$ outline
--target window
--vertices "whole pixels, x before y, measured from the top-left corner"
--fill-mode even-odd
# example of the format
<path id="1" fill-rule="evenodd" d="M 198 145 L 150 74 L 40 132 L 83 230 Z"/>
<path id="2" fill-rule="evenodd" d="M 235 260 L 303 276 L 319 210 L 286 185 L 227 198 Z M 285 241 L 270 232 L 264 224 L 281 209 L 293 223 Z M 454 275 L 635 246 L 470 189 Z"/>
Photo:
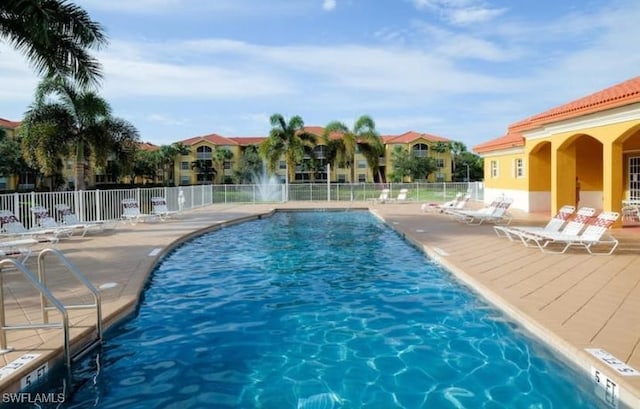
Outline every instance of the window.
<path id="1" fill-rule="evenodd" d="M 519 158 L 514 160 L 514 176 L 517 178 L 521 178 L 524 176 L 524 172 L 523 159 Z"/>
<path id="2" fill-rule="evenodd" d="M 207 146 L 202 146 L 197 148 L 196 153 L 196 159 L 199 160 L 210 160 L 212 157 L 212 148 Z"/>
<path id="3" fill-rule="evenodd" d="M 190 177 L 188 176 L 182 175 L 180 179 L 180 184 L 183 185 L 189 185 L 190 183 Z"/>
<path id="4" fill-rule="evenodd" d="M 223 166 L 225 170 L 228 170 L 232 168 L 232 162 L 230 161 L 224 161 Z"/>
<path id="5" fill-rule="evenodd" d="M 628 181 L 629 199 L 634 200 L 640 200 L 640 156 L 634 156 L 628 158 Z"/>
<path id="6" fill-rule="evenodd" d="M 279 169 L 283 170 L 286 169 L 286 162 L 284 161 L 279 161 Z"/>
<path id="7" fill-rule="evenodd" d="M 491 176 L 493 178 L 497 178 L 499 173 L 498 164 L 498 162 L 494 160 L 490 162 L 490 166 Z"/>
<path id="8" fill-rule="evenodd" d="M 189 162 L 187 161 L 182 161 L 181 164 L 181 170 L 188 170 L 190 169 Z"/>
<path id="9" fill-rule="evenodd" d="M 346 183 L 346 178 L 345 174 L 339 174 L 337 177 L 338 184 L 339 183 Z"/>
<path id="10" fill-rule="evenodd" d="M 424 144 L 417 144 L 412 147 L 412 150 L 415 157 L 427 157 L 428 155 L 429 149 L 428 145 Z"/>
<path id="11" fill-rule="evenodd" d="M 436 159 L 436 166 L 441 169 L 445 167 L 445 163 L 444 159 Z"/>
<path id="12" fill-rule="evenodd" d="M 366 160 L 358 160 L 358 162 L 357 164 L 359 169 L 365 169 L 367 166 Z"/>
<path id="13" fill-rule="evenodd" d="M 316 159 L 324 159 L 326 156 L 326 146 L 324 145 L 317 145 L 314 149 L 313 148 Z"/>
<path id="14" fill-rule="evenodd" d="M 365 183 L 366 181 L 366 175 L 364 174 L 358 174 L 358 182 L 361 183 Z"/>

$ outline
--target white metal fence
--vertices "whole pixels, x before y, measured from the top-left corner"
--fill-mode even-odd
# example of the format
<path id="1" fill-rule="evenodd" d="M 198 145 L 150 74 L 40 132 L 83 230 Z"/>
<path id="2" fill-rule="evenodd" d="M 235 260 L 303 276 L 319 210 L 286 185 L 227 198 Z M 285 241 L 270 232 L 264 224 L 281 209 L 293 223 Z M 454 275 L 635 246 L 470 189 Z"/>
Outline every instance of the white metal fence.
<path id="1" fill-rule="evenodd" d="M 119 219 L 122 214 L 122 199 L 133 198 L 137 200 L 143 213 L 151 213 L 151 197 L 165 197 L 169 209 L 174 210 L 195 208 L 217 203 L 245 203 L 303 201 L 365 201 L 377 198 L 384 187 L 390 189 L 390 197 L 396 197 L 400 189 L 408 189 L 409 193 L 407 198 L 408 202 L 445 201 L 451 199 L 459 192 L 469 192 L 474 200 L 483 200 L 483 185 L 477 181 L 471 183 L 405 183 L 383 184 L 291 184 L 287 186 L 283 184 L 259 185 L 202 185 L 171 187 L 101 190 L 56 192 L 37 192 L 4 194 L 0 195 L 0 210 L 10 210 L 26 227 L 33 227 L 35 222 L 31 214 L 31 207 L 42 206 L 49 210 L 49 214 L 57 218 L 56 205 L 66 203 L 81 221 L 114 220 Z"/>

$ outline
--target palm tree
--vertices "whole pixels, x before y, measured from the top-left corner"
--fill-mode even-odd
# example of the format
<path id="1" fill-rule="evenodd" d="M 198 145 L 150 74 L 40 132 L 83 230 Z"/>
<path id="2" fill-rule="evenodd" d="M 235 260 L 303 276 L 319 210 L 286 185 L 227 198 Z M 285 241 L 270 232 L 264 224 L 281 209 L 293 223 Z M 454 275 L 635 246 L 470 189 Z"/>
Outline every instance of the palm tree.
<path id="1" fill-rule="evenodd" d="M 220 148 L 216 148 L 215 152 L 214 159 L 220 172 L 219 172 L 221 179 L 221 183 L 224 183 L 224 163 L 232 159 L 234 153 L 227 149 Z"/>
<path id="2" fill-rule="evenodd" d="M 350 169 L 350 180 L 352 184 L 355 180 L 355 155 L 358 150 L 365 156 L 367 163 L 373 174 L 378 173 L 380 178 L 378 162 L 384 150 L 382 141 L 375 129 L 375 123 L 368 115 L 363 115 L 357 119 L 351 131 L 344 123 L 337 121 L 330 122 L 324 129 L 323 138 L 330 154 L 329 156 L 333 161 Z M 338 139 L 332 139 L 331 135 L 338 132 L 342 137 Z"/>
<path id="3" fill-rule="evenodd" d="M 439 159 L 442 160 L 443 165 L 445 161 L 445 160 L 442 155 L 450 150 L 450 146 L 449 142 L 438 141 L 431 149 L 433 151 L 437 153 L 438 153 Z"/>
<path id="4" fill-rule="evenodd" d="M 191 162 L 191 167 L 193 170 L 197 170 L 199 178 L 201 179 L 202 184 L 206 184 L 206 182 L 212 182 L 215 178 L 218 173 L 216 169 L 214 168 L 211 160 L 199 159 Z"/>
<path id="5" fill-rule="evenodd" d="M 158 169 L 158 156 L 155 151 L 142 150 L 138 150 L 134 159 L 133 164 L 130 170 L 131 177 L 131 181 L 132 186 L 136 182 L 135 177 L 138 176 L 142 179 L 143 186 L 148 181 L 155 182 Z"/>
<path id="6" fill-rule="evenodd" d="M 240 157 L 237 165 L 234 171 L 234 177 L 238 183 L 259 183 L 259 179 L 264 167 L 264 164 L 259 152 L 259 147 L 256 145 L 250 145 L 245 148 Z"/>
<path id="7" fill-rule="evenodd" d="M 116 154 L 120 160 L 132 159 L 139 141 L 138 132 L 134 126 L 125 120 L 111 116 L 111 109 L 108 103 L 94 92 L 80 89 L 66 79 L 59 78 L 47 78 L 40 83 L 36 92 L 36 100 L 25 115 L 21 129 L 23 137 L 23 147 L 27 148 L 28 156 L 42 168 L 51 169 L 53 159 L 73 155 L 75 162 L 75 189 L 80 190 L 85 188 L 85 175 L 86 159 L 92 157 L 96 166 L 105 166 L 109 155 Z"/>
<path id="8" fill-rule="evenodd" d="M 84 9 L 65 0 L 1 0 L 0 5 L 0 39 L 5 39 L 16 49 L 24 54 L 29 62 L 33 65 L 37 73 L 46 76 L 71 77 L 82 86 L 96 84 L 101 77 L 101 67 L 98 61 L 89 54 L 89 50 L 98 49 L 108 42 L 102 26 L 91 19 Z"/>
<path id="9" fill-rule="evenodd" d="M 189 148 L 180 142 L 176 142 L 170 145 L 162 145 L 157 152 L 159 161 L 163 174 L 163 179 L 168 186 L 170 181 L 173 181 L 175 186 L 174 173 L 175 157 L 179 155 L 185 155 L 189 154 L 190 150 Z"/>
<path id="10" fill-rule="evenodd" d="M 307 148 L 312 147 L 316 142 L 316 136 L 304 130 L 304 122 L 300 116 L 295 116 L 291 117 L 288 123 L 282 115 L 276 113 L 271 116 L 270 120 L 272 127 L 268 138 L 259 146 L 260 154 L 265 160 L 268 170 L 273 174 L 281 157 L 284 155 L 287 167 L 287 181 L 295 180 L 295 169 L 297 164 L 301 162 L 304 157 Z"/>
<path id="11" fill-rule="evenodd" d="M 452 161 L 452 174 L 456 175 L 456 166 L 459 158 L 462 153 L 467 151 L 467 147 L 464 143 L 457 141 L 452 141 L 449 146 L 449 149 L 451 153 Z"/>

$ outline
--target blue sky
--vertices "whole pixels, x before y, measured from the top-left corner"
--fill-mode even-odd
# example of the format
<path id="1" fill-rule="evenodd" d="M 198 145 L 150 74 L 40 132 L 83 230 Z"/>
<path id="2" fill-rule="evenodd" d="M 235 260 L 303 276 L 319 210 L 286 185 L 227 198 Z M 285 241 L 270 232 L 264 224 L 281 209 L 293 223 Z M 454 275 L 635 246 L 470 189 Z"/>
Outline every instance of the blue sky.
<path id="1" fill-rule="evenodd" d="M 103 64 L 105 76 L 100 93 L 111 103 L 115 115 L 127 119 L 139 129 L 142 140 L 161 145 L 212 132 L 225 136 L 266 136 L 270 130 L 269 117 L 274 113 L 301 116 L 306 125 L 323 126 L 336 119 L 351 127 L 358 116 L 371 115 L 381 135 L 399 134 L 410 130 L 429 133 L 465 143 L 469 147 L 503 135 L 511 123 L 633 77 L 640 75 L 640 1 L 630 0 L 282 0 L 77 0 L 106 30 L 111 44 L 97 54 Z M 0 42 L 0 117 L 19 121 L 31 102 L 38 79 L 23 57 L 5 44 Z"/>

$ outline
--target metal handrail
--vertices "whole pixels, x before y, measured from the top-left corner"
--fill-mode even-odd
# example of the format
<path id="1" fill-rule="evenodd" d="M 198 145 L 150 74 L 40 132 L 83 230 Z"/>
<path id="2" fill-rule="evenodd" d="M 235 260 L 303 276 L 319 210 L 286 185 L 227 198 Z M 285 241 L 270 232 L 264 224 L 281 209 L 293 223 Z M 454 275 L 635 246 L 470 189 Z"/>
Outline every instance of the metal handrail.
<path id="1" fill-rule="evenodd" d="M 40 329 L 53 328 L 63 328 L 63 343 L 67 370 L 69 378 L 71 374 L 71 363 L 69 333 L 69 319 L 67 310 L 64 306 L 38 279 L 22 262 L 12 259 L 6 259 L 0 260 L 0 348 L 5 352 L 11 351 L 7 346 L 6 330 Z M 62 320 L 60 323 L 48 323 L 48 320 L 40 324 L 24 324 L 7 326 L 5 320 L 4 286 L 2 268 L 5 265 L 12 265 L 24 274 L 39 292 L 42 300 L 46 299 L 61 314 Z"/>
<path id="2" fill-rule="evenodd" d="M 69 305 L 65 307 L 67 310 L 76 309 L 81 309 L 96 308 L 96 322 L 97 342 L 101 343 L 103 339 L 102 318 L 101 297 L 100 293 L 93 285 L 58 249 L 52 248 L 46 248 L 41 250 L 38 256 L 38 279 L 46 289 L 46 275 L 45 258 L 47 254 L 51 253 L 57 256 L 58 258 L 77 279 L 92 293 L 94 300 L 94 304 L 83 304 Z M 44 322 L 48 324 L 48 311 L 53 308 L 47 305 L 47 300 L 42 293 L 40 296 L 41 302 L 41 310 Z"/>

